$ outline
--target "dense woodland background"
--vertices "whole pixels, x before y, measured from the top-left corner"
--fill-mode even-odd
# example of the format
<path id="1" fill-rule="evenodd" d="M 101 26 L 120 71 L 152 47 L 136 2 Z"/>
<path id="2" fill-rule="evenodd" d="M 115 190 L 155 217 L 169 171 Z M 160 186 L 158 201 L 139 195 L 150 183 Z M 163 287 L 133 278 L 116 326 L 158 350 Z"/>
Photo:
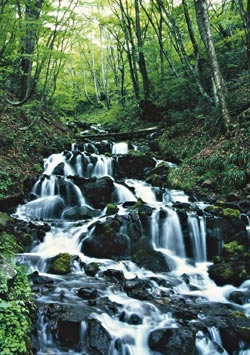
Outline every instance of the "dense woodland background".
<path id="1" fill-rule="evenodd" d="M 27 172 L 36 173 L 40 171 L 41 156 L 50 154 L 58 145 L 63 148 L 64 141 L 73 139 L 91 123 L 102 123 L 104 129 L 119 132 L 158 125 L 162 130 L 162 134 L 150 142 L 151 148 L 158 157 L 180 163 L 180 169 L 174 172 L 168 181 L 170 185 L 192 191 L 200 186 L 222 193 L 229 193 L 236 189 L 241 191 L 248 185 L 250 169 L 248 139 L 250 96 L 250 1 L 236 0 L 210 1 L 117 0 L 89 1 L 74 0 L 66 1 L 51 1 L 47 0 L 25 1 L 2 0 L 0 4 L 0 60 L 1 124 L 0 128 L 2 152 L 0 178 L 0 193 L 2 197 L 17 190 L 16 186 Z"/>

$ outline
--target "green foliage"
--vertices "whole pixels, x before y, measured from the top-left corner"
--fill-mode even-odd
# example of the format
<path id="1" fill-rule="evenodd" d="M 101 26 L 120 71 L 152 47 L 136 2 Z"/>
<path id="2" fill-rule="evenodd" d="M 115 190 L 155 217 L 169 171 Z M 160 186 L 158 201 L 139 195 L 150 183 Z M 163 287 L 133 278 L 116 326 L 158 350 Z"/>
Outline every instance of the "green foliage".
<path id="1" fill-rule="evenodd" d="M 16 266 L 17 275 L 16 276 L 11 283 L 7 283 L 5 276 L 0 272 L 0 324 L 1 324 L 0 331 L 0 353 L 4 355 L 26 355 L 31 354 L 30 347 L 31 317 L 32 309 L 29 298 L 31 297 L 31 292 L 29 283 L 25 272 L 20 266 Z M 1 296 L 5 298 L 1 300 Z"/>
<path id="2" fill-rule="evenodd" d="M 9 172 L 3 170 L 1 171 L 0 172 L 0 198 L 4 198 L 5 197 L 7 192 L 10 188 L 12 186 L 13 182 L 10 176 Z"/>
<path id="3" fill-rule="evenodd" d="M 16 301 L 10 301 L 8 302 L 0 300 L 0 322 L 1 326 L 0 331 L 0 351 L 1 355 L 27 355 L 31 352 L 28 347 L 29 337 L 29 333 L 31 329 L 31 324 L 29 319 L 29 315 L 27 310 L 27 306 L 24 301 L 20 300 Z"/>
<path id="4" fill-rule="evenodd" d="M 5 232 L 1 232 L 0 235 L 0 253 L 6 257 L 6 258 L 11 259 L 16 253 L 21 252 L 23 251 L 21 246 L 17 243 L 14 236 Z"/>
<path id="5" fill-rule="evenodd" d="M 233 218 L 239 218 L 240 216 L 240 211 L 236 209 L 229 208 L 225 208 L 223 211 L 223 215 L 226 217 Z"/>

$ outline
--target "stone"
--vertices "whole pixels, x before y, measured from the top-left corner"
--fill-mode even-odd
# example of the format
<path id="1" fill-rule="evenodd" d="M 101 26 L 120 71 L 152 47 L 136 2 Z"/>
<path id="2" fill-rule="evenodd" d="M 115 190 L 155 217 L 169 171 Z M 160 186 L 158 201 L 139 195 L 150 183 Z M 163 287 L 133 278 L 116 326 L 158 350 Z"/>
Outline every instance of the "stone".
<path id="1" fill-rule="evenodd" d="M 97 296 L 97 289 L 88 287 L 83 287 L 78 290 L 77 295 L 82 298 L 87 300 L 91 299 L 95 299 Z"/>
<path id="2" fill-rule="evenodd" d="M 87 346 L 88 350 L 91 355 L 107 355 L 110 353 L 109 351 L 112 339 L 112 337 L 108 331 L 104 328 L 100 321 L 94 318 L 90 315 L 87 320 L 86 339 Z"/>
<path id="3" fill-rule="evenodd" d="M 71 264 L 72 258 L 70 254 L 68 253 L 61 253 L 56 256 L 57 257 L 52 258 L 50 267 L 48 272 L 54 274 L 58 274 L 63 275 L 69 273 L 71 270 Z"/>
<path id="4" fill-rule="evenodd" d="M 148 342 L 151 349 L 157 351 L 161 354 L 165 354 L 167 355 L 171 354 L 180 355 L 194 355 L 196 350 L 195 345 L 195 336 L 193 332 L 188 328 L 182 327 L 180 328 L 162 328 L 154 330 L 150 333 Z"/>

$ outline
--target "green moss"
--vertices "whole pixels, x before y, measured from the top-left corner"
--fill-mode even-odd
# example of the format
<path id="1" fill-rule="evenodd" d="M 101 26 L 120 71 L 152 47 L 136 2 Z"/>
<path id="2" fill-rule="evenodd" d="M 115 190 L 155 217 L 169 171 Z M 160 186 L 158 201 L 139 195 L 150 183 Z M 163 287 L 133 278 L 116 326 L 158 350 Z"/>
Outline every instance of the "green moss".
<path id="1" fill-rule="evenodd" d="M 216 215 L 222 216 L 223 214 L 223 208 L 219 206 L 215 205 L 211 205 L 211 206 L 206 207 L 205 211 L 211 212 L 212 213 Z"/>
<path id="2" fill-rule="evenodd" d="M 109 203 L 108 205 L 107 203 L 106 209 L 107 207 L 106 212 L 107 215 L 112 215 L 118 212 L 119 210 L 119 209 L 115 204 Z"/>
<path id="3" fill-rule="evenodd" d="M 236 255 L 240 254 L 244 252 L 244 246 L 240 244 L 239 243 L 239 242 L 235 240 L 231 242 L 224 245 L 223 250 L 223 255 Z"/>
<path id="4" fill-rule="evenodd" d="M 223 214 L 225 217 L 234 218 L 239 218 L 240 216 L 240 211 L 238 209 L 226 208 L 223 210 Z"/>
<path id="5" fill-rule="evenodd" d="M 246 318 L 246 316 L 243 312 L 239 311 L 235 311 L 230 314 L 233 316 L 239 318 Z"/>
<path id="6" fill-rule="evenodd" d="M 62 275 L 70 272 L 71 256 L 69 253 L 59 253 L 61 254 L 57 255 L 51 267 L 50 272 L 53 273 Z"/>

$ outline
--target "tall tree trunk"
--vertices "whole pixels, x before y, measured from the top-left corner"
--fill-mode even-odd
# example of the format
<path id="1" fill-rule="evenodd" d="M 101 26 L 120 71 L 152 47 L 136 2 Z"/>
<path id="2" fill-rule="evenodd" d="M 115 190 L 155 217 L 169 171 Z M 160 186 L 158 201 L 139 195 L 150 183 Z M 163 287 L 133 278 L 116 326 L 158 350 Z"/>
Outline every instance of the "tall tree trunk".
<path id="1" fill-rule="evenodd" d="M 209 62 L 211 69 L 213 79 L 216 90 L 218 96 L 219 106 L 221 112 L 223 127 L 227 131 L 230 123 L 230 116 L 227 105 L 226 100 L 225 87 L 222 75 L 220 69 L 212 36 L 209 18 L 207 0 L 194 0 L 196 15 L 197 22 L 200 34 L 205 46 Z"/>
<path id="2" fill-rule="evenodd" d="M 138 49 L 138 60 L 140 72 L 142 77 L 143 85 L 144 98 L 145 100 L 150 98 L 150 87 L 148 75 L 147 70 L 146 63 L 143 50 L 143 43 L 141 29 L 140 15 L 139 2 L 138 0 L 134 0 L 135 12 L 136 20 L 135 18 L 136 28 L 136 33 Z"/>

